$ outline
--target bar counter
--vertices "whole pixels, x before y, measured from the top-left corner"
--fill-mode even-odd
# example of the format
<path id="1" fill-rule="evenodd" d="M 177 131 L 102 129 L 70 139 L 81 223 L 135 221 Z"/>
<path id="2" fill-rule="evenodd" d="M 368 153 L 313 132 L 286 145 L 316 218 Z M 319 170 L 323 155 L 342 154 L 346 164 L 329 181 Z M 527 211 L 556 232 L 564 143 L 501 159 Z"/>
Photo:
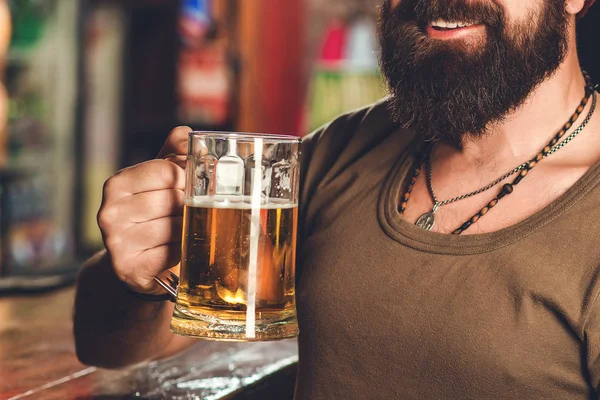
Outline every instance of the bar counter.
<path id="1" fill-rule="evenodd" d="M 34 399 L 39 400 L 77 400 L 100 399 L 104 400 L 135 399 L 211 400 L 224 399 L 272 399 L 283 400 L 292 398 L 297 360 L 297 346 L 295 340 L 261 343 L 230 343 L 199 340 L 197 345 L 180 355 L 164 360 L 141 364 L 127 369 L 112 371 L 86 366 L 80 363 L 75 356 L 72 329 L 73 287 L 47 294 L 28 296 L 0 297 L 0 400 Z"/>

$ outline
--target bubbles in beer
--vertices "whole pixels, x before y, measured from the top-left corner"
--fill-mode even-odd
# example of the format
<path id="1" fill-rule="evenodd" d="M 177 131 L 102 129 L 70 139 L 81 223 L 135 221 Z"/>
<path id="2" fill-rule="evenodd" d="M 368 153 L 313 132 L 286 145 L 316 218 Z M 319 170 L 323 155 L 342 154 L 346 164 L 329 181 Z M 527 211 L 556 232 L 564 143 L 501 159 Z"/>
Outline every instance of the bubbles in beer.
<path id="1" fill-rule="evenodd" d="M 223 320 L 245 322 L 248 303 L 249 271 L 252 241 L 258 241 L 256 257 L 255 310 L 257 327 L 279 321 L 296 325 L 294 292 L 296 244 L 296 231 L 298 212 L 297 205 L 275 199 L 268 204 L 261 204 L 258 209 L 253 209 L 249 196 L 201 196 L 187 202 L 184 208 L 184 219 L 181 268 L 178 301 L 176 307 L 179 312 L 194 318 L 215 321 Z M 258 213 L 260 222 L 257 237 L 250 237 L 252 212 Z"/>

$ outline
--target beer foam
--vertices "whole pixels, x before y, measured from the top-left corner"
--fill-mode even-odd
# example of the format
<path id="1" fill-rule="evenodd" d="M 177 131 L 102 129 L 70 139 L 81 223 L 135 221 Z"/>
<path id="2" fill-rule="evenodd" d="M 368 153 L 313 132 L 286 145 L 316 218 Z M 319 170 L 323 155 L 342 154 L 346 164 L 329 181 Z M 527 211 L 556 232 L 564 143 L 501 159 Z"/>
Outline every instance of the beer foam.
<path id="1" fill-rule="evenodd" d="M 253 209 L 252 196 L 238 196 L 216 195 L 214 196 L 195 196 L 190 199 L 186 199 L 185 206 L 207 208 L 232 209 Z M 294 208 L 298 206 L 298 203 L 293 203 L 286 199 L 269 198 L 267 203 L 261 203 L 259 208 L 264 209 L 283 209 Z"/>

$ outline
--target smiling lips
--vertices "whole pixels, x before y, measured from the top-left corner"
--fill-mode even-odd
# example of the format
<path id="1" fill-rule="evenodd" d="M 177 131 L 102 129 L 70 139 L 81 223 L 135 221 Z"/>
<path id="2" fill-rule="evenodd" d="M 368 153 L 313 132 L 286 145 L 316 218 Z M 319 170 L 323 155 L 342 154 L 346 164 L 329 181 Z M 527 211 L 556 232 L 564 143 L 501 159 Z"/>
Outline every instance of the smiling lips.
<path id="1" fill-rule="evenodd" d="M 427 35 L 433 38 L 444 40 L 459 38 L 465 35 L 467 35 L 474 31 L 484 27 L 484 25 L 478 22 L 454 21 L 446 21 L 440 19 L 427 24 L 426 29 Z"/>

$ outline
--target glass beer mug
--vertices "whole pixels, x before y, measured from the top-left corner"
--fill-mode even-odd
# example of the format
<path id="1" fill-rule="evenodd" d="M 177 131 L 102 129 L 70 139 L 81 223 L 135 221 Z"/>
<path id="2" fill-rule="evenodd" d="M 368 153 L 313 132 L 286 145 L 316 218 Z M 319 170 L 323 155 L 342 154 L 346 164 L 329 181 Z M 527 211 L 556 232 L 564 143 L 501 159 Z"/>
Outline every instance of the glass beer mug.
<path id="1" fill-rule="evenodd" d="M 180 274 L 171 329 L 175 334 L 221 340 L 254 341 L 274 340 L 295 337 L 298 333 L 295 302 L 295 267 L 298 212 L 299 150 L 300 139 L 291 136 L 259 134 L 212 132 L 190 132 L 186 165 L 186 182 Z"/>

